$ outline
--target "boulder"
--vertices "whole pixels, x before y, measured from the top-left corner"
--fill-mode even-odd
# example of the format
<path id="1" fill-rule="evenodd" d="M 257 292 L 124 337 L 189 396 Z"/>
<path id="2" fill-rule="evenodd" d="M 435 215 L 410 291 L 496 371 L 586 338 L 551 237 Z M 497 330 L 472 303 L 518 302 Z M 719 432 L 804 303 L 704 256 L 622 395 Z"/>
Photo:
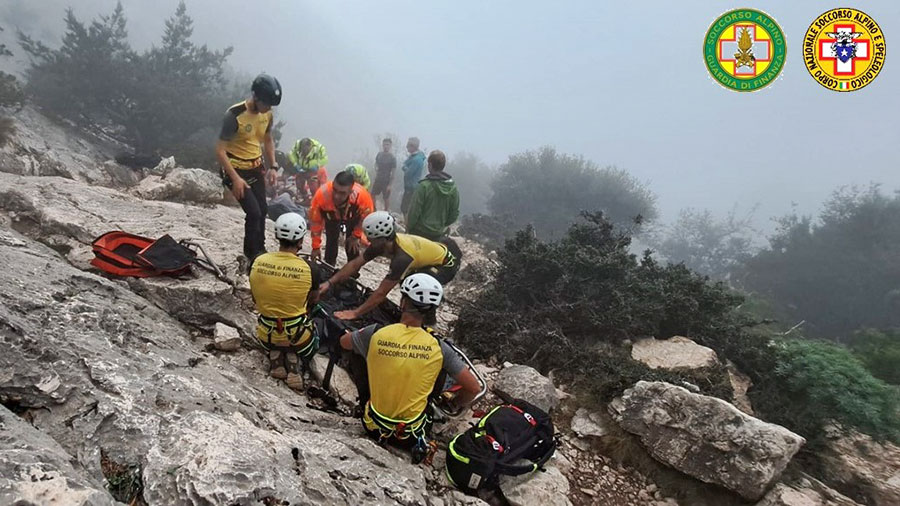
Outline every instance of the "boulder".
<path id="1" fill-rule="evenodd" d="M 609 411 L 622 428 L 638 436 L 642 444 L 654 458 L 684 473 L 706 482 L 720 485 L 733 491 L 750 500 L 758 500 L 780 475 L 792 458 L 805 442 L 804 438 L 780 426 L 762 421 L 746 414 L 723 400 L 690 392 L 684 388 L 662 382 L 640 381 L 609 405 Z"/>
<path id="2" fill-rule="evenodd" d="M 115 504 L 113 497 L 106 491 L 101 483 L 88 477 L 85 472 L 64 449 L 51 438 L 37 430 L 4 407 L 0 405 L 0 504 L 73 505 L 97 506 Z"/>
<path id="3" fill-rule="evenodd" d="M 580 437 L 586 437 L 590 436 L 597 437 L 601 437 L 609 433 L 609 429 L 604 426 L 605 422 L 601 414 L 596 412 L 591 412 L 584 408 L 578 408 L 571 422 L 571 429 Z"/>
<path id="4" fill-rule="evenodd" d="M 169 157 L 160 159 L 159 163 L 155 167 L 148 169 L 149 174 L 155 176 L 161 177 L 165 177 L 168 173 L 176 169 L 177 165 L 176 161 L 173 155 Z"/>
<path id="5" fill-rule="evenodd" d="M 559 399 L 556 390 L 551 380 L 541 374 L 536 370 L 526 365 L 512 365 L 503 369 L 498 376 L 494 388 L 503 392 L 515 398 L 523 399 L 548 412 L 558 405 Z"/>
<path id="6" fill-rule="evenodd" d="M 339 399 L 343 403 L 349 406 L 355 406 L 357 403 L 358 394 L 356 386 L 348 372 L 338 365 L 333 368 L 329 391 Z M 310 363 L 311 375 L 318 381 L 321 386 L 330 358 L 326 355 L 317 354 Z"/>
<path id="7" fill-rule="evenodd" d="M 545 471 L 540 471 L 515 477 L 504 475 L 500 477 L 500 488 L 510 506 L 531 506 L 535 505 L 548 506 L 571 506 L 571 501 L 567 498 L 570 486 L 567 478 L 554 466 L 548 466 Z"/>
<path id="8" fill-rule="evenodd" d="M 826 431 L 827 442 L 825 450 L 819 454 L 823 470 L 823 478 L 833 485 L 852 493 L 855 500 L 876 506 L 900 505 L 900 447 L 889 442 L 878 442 L 866 435 L 853 431 L 843 431 L 835 427 L 829 427 Z"/>
<path id="9" fill-rule="evenodd" d="M 242 339 L 237 329 L 221 323 L 216 323 L 214 333 L 214 347 L 221 351 L 235 351 L 241 347 Z"/>
<path id="10" fill-rule="evenodd" d="M 676 336 L 666 340 L 658 340 L 653 338 L 641 339 L 633 344 L 631 354 L 633 359 L 642 363 L 653 369 L 661 368 L 667 370 L 693 370 L 714 367 L 719 364 L 716 353 L 712 349 L 697 344 L 690 339 L 680 336 Z"/>
<path id="11" fill-rule="evenodd" d="M 805 475 L 788 483 L 778 483 L 754 506 L 860 506 L 858 503 L 830 488 L 821 482 Z"/>
<path id="12" fill-rule="evenodd" d="M 135 194 L 141 198 L 149 200 L 163 200 L 177 202 L 212 203 L 221 203 L 223 194 L 221 180 L 219 176 L 209 171 L 194 168 L 188 169 L 178 168 L 173 170 L 164 176 L 151 175 L 143 179 L 133 190 Z"/>

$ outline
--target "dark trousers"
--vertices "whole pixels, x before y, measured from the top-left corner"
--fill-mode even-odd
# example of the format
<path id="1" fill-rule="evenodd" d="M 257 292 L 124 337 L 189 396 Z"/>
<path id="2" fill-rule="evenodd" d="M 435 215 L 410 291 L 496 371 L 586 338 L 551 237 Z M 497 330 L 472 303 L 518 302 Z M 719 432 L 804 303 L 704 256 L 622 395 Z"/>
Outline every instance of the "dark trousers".
<path id="1" fill-rule="evenodd" d="M 453 262 L 447 265 L 427 267 L 414 272 L 419 273 L 425 273 L 430 275 L 436 279 L 441 285 L 445 285 L 454 279 L 459 270 L 461 265 L 462 253 L 457 243 L 451 237 L 445 236 L 438 241 L 446 246 L 453 257 Z"/>
<path id="2" fill-rule="evenodd" d="M 266 187 L 263 168 L 258 169 L 237 170 L 238 174 L 249 184 L 250 188 L 244 192 L 243 198 L 238 201 L 245 213 L 245 227 L 243 245 L 243 251 L 246 258 L 251 261 L 257 256 L 265 252 L 265 226 L 268 207 L 266 197 Z M 232 184 L 228 176 L 223 176 L 223 181 L 226 187 L 231 189 Z"/>
<path id="3" fill-rule="evenodd" d="M 329 220 L 325 219 L 325 241 L 326 239 L 324 258 L 325 262 L 331 265 L 335 265 L 338 253 L 339 241 L 341 230 L 341 222 L 336 220 Z M 348 262 L 358 256 L 358 252 L 352 257 L 347 249 L 352 234 L 352 230 L 358 225 L 358 219 L 346 222 L 347 230 L 344 246 Z"/>

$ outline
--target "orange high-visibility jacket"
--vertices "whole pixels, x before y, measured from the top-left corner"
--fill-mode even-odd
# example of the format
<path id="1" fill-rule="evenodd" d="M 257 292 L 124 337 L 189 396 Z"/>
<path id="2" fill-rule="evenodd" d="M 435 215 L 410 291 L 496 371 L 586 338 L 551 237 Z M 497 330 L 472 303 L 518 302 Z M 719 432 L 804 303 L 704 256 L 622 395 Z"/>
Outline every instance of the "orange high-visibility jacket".
<path id="1" fill-rule="evenodd" d="M 333 221 L 355 222 L 351 235 L 365 241 L 362 228 L 362 222 L 374 209 L 373 200 L 369 192 L 358 183 L 354 183 L 348 200 L 341 208 L 336 208 L 333 199 L 333 180 L 318 189 L 311 203 L 308 215 L 312 240 L 312 249 L 319 249 L 321 245 L 321 237 L 326 220 Z"/>

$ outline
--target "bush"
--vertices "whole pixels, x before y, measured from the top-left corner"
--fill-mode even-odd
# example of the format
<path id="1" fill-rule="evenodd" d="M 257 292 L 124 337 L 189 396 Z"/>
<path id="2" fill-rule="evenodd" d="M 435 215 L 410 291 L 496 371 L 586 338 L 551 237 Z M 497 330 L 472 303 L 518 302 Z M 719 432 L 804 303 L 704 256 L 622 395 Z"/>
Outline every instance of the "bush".
<path id="1" fill-rule="evenodd" d="M 601 169 L 595 164 L 582 158 L 558 153 L 551 147 L 545 147 L 538 151 L 531 151 L 510 156 L 509 160 L 499 168 L 491 183 L 492 195 L 488 201 L 488 207 L 492 214 L 510 216 L 515 220 L 518 228 L 531 224 L 540 237 L 551 238 L 563 236 L 569 224 L 575 223 L 583 212 L 602 211 L 607 219 L 616 225 L 625 227 L 632 226 L 636 217 L 640 216 L 644 221 L 656 219 L 655 196 L 645 186 L 624 171 L 613 168 Z"/>
<path id="2" fill-rule="evenodd" d="M 877 437 L 895 437 L 897 433 L 896 392 L 871 376 L 845 349 L 821 343 L 797 340 L 774 341 L 756 328 L 759 322 L 741 307 L 744 299 L 721 282 L 713 282 L 681 265 L 661 265 L 648 254 L 639 258 L 629 252 L 630 238 L 599 214 L 587 214 L 584 223 L 573 225 L 560 241 L 543 242 L 529 229 L 518 233 L 499 253 L 494 283 L 461 309 L 453 333 L 475 356 L 497 358 L 530 365 L 545 373 L 553 370 L 559 378 L 601 401 L 609 400 L 640 379 L 695 383 L 707 394 L 729 399 L 731 389 L 721 368 L 692 375 L 650 370 L 631 359 L 624 341 L 649 336 L 665 338 L 681 334 L 715 350 L 720 358 L 731 360 L 755 382 L 750 394 L 761 417 L 793 429 L 816 445 L 824 427 L 831 419 Z"/>
<path id="3" fill-rule="evenodd" d="M 670 337 L 677 334 L 711 340 L 720 334 L 723 320 L 730 325 L 742 325 L 728 314 L 741 298 L 731 294 L 723 284 L 712 284 L 681 266 L 660 266 L 648 254 L 639 260 L 627 250 L 631 240 L 600 214 L 586 214 L 586 223 L 573 225 L 566 236 L 558 242 L 546 243 L 536 238 L 530 228 L 518 233 L 499 254 L 499 265 L 494 284 L 461 310 L 455 329 L 457 338 L 480 356 L 500 355 L 503 359 L 529 364 L 543 371 L 557 370 L 566 381 L 578 383 L 604 401 L 640 377 L 668 378 L 678 383 L 684 376 L 648 370 L 616 351 L 610 359 L 609 349 L 618 350 L 623 340 L 649 336 Z M 702 388 L 709 393 L 725 396 L 731 391 L 720 382 L 703 380 Z"/>
<path id="4" fill-rule="evenodd" d="M 794 214 L 780 219 L 780 230 L 770 238 L 770 246 L 747 261 L 738 276 L 745 288 L 771 300 L 781 317 L 792 322 L 806 320 L 805 332 L 813 336 L 832 339 L 849 335 L 860 327 L 883 328 L 900 327 L 900 195 L 886 196 L 875 185 L 863 190 L 854 187 L 837 190 L 827 202 L 817 221 Z"/>
<path id="5" fill-rule="evenodd" d="M 15 132 L 15 126 L 12 118 L 6 117 L 0 117 L 0 147 L 5 146 L 11 139 Z"/>
<path id="6" fill-rule="evenodd" d="M 898 412 L 899 399 L 897 390 L 874 378 L 850 352 L 841 346 L 821 341 L 791 339 L 778 342 L 774 349 L 776 366 L 768 377 L 762 378 L 750 395 L 754 405 L 768 420 L 785 426 L 809 439 L 815 447 L 823 435 L 823 427 L 832 420 L 846 427 L 851 427 L 880 439 L 900 440 L 900 416 Z"/>
<path id="7" fill-rule="evenodd" d="M 851 347 L 852 351 L 875 377 L 894 385 L 900 385 L 900 329 L 880 331 L 873 329 L 867 329 L 856 332 Z"/>

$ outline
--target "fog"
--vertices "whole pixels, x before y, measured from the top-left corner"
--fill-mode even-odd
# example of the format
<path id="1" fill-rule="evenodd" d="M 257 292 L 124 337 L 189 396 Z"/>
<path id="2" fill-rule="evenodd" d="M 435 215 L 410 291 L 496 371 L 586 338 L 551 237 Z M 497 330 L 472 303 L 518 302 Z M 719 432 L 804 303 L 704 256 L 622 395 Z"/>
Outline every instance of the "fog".
<path id="1" fill-rule="evenodd" d="M 824 89 L 808 75 L 801 58 L 800 40 L 811 21 L 830 6 L 814 1 L 752 3 L 778 20 L 788 40 L 787 62 L 779 81 L 756 93 L 733 93 L 719 86 L 708 75 L 702 59 L 702 40 L 710 23 L 728 7 L 705 1 L 664 2 L 532 1 L 382 2 L 188 0 L 188 10 L 195 22 L 195 40 L 214 48 L 235 47 L 230 63 L 235 70 L 250 75 L 263 71 L 276 75 L 284 87 L 284 100 L 276 115 L 287 122 L 283 147 L 300 136 L 316 137 L 327 146 L 333 166 L 349 162 L 378 148 L 373 139 L 381 132 L 420 136 L 425 150 L 471 151 L 490 164 L 502 163 L 509 154 L 551 144 L 563 152 L 580 154 L 602 165 L 616 165 L 648 183 L 657 196 L 663 222 L 673 220 L 682 206 L 705 207 L 722 214 L 736 205 L 747 210 L 758 203 L 757 225 L 768 229 L 768 218 L 788 212 L 794 202 L 802 213 L 813 213 L 832 190 L 841 185 L 880 182 L 889 190 L 900 188 L 898 94 L 900 68 L 890 55 L 880 76 L 862 91 L 840 94 Z M 68 4 L 82 20 L 113 10 L 116 0 L 3 0 L 0 9 L 3 40 L 9 45 L 16 27 L 57 46 Z M 142 50 L 157 40 L 179 0 L 123 0 L 133 46 Z M 873 0 L 860 7 L 880 23 L 889 46 L 900 37 L 900 1 Z"/>

